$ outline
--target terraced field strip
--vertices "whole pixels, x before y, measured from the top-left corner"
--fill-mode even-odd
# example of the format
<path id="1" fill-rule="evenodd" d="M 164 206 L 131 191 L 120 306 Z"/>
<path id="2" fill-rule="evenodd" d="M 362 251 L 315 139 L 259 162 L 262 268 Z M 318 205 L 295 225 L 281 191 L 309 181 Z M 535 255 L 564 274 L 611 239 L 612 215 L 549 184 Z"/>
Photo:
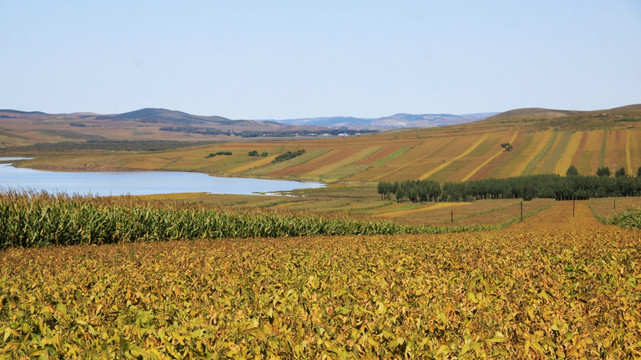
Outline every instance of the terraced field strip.
<path id="1" fill-rule="evenodd" d="M 606 143 L 607 143 L 604 155 L 604 166 L 609 167 L 613 175 L 619 168 L 626 166 L 626 130 L 610 130 L 608 133 Z"/>
<path id="2" fill-rule="evenodd" d="M 315 150 L 308 150 L 305 154 L 301 155 L 289 160 L 268 165 L 258 168 L 251 169 L 246 171 L 246 174 L 251 175 L 273 175 L 286 168 L 296 166 L 324 155 L 331 151 L 333 149 L 317 149 Z"/>
<path id="3" fill-rule="evenodd" d="M 304 175 L 308 177 L 320 177 L 320 179 L 329 181 L 338 180 L 351 175 L 357 172 L 365 169 L 368 165 L 350 165 L 355 162 L 359 161 L 369 156 L 380 149 L 379 147 L 368 147 L 352 155 L 349 155 L 340 160 L 328 164 L 310 172 Z"/>
<path id="4" fill-rule="evenodd" d="M 557 140 L 558 135 L 558 131 L 550 129 L 543 134 L 547 135 L 541 141 L 537 149 L 538 151 L 532 153 L 529 161 L 520 175 L 524 176 L 533 174 L 540 165 L 545 157 L 548 153 Z M 548 134 L 549 131 L 552 134 Z"/>
<path id="5" fill-rule="evenodd" d="M 376 163 L 384 161 L 384 160 L 400 150 L 401 146 L 394 144 L 392 145 L 385 145 L 378 148 L 378 150 L 369 156 L 353 164 L 355 165 L 375 165 Z"/>
<path id="6" fill-rule="evenodd" d="M 628 175 L 636 176 L 639 167 L 641 167 L 641 131 L 638 129 L 627 129 L 630 137 L 630 153 L 631 171 Z"/>
<path id="7" fill-rule="evenodd" d="M 236 174 L 255 168 L 270 164 L 278 155 L 279 154 L 275 154 L 270 156 L 264 157 L 262 157 L 258 160 L 251 162 L 251 163 L 240 166 L 227 171 L 228 173 L 232 174 Z"/>
<path id="8" fill-rule="evenodd" d="M 384 150 L 377 153 L 362 161 L 356 164 L 362 164 L 366 161 L 368 162 L 365 166 L 362 171 L 355 172 L 351 177 L 344 179 L 348 181 L 372 181 L 371 174 L 381 173 L 379 165 L 396 158 L 400 156 L 412 148 L 412 146 L 403 146 L 399 148 L 396 146 L 388 146 Z M 382 175 L 376 175 L 376 177 L 380 177 Z M 394 150 L 393 152 L 389 153 L 390 150 Z M 384 156 L 381 158 L 378 156 Z"/>
<path id="9" fill-rule="evenodd" d="M 422 206 L 412 209 L 405 209 L 387 212 L 377 214 L 376 217 L 389 218 L 395 218 L 412 214 L 422 213 L 439 209 L 446 208 L 450 208 L 469 205 L 472 203 L 458 202 L 440 202 L 426 206 Z"/>
<path id="10" fill-rule="evenodd" d="M 593 130 L 588 132 L 586 143 L 582 151 L 579 155 L 579 159 L 577 164 L 577 168 L 580 174 L 585 175 L 594 175 L 597 169 L 600 165 L 600 156 L 603 142 L 604 130 Z"/>
<path id="11" fill-rule="evenodd" d="M 525 172 L 531 167 L 533 172 L 533 170 L 536 165 L 531 165 L 538 154 L 542 152 L 546 145 L 546 144 L 550 142 L 554 135 L 553 129 L 546 130 L 548 131 L 534 133 L 533 138 L 519 156 L 523 159 L 513 167 L 514 170 L 510 173 L 508 177 L 514 177 L 524 175 L 529 175 Z"/>
<path id="12" fill-rule="evenodd" d="M 364 149 L 353 149 L 349 148 L 339 149 L 335 149 L 334 153 L 328 153 L 332 155 L 322 158 L 320 158 L 312 164 L 305 164 L 314 166 L 311 170 L 303 173 L 306 177 L 316 177 L 327 174 L 340 167 L 361 160 L 366 157 L 377 151 L 379 147 L 369 147 Z M 302 166 L 298 169 L 302 170 Z"/>
<path id="13" fill-rule="evenodd" d="M 608 128 L 603 130 L 602 145 L 599 157 L 599 167 L 601 167 L 605 166 L 605 153 L 607 144 L 607 140 L 609 132 Z"/>
<path id="14" fill-rule="evenodd" d="M 626 160 L 627 174 L 631 175 L 632 174 L 636 174 L 633 171 L 631 157 L 631 129 L 630 131 L 629 129 L 625 131 L 626 135 L 625 154 Z"/>
<path id="15" fill-rule="evenodd" d="M 464 181 L 463 182 L 468 180 L 473 176 L 480 170 L 493 160 L 499 156 L 505 153 L 505 149 L 502 149 L 498 151 L 493 155 L 478 166 L 471 172 L 460 181 Z M 513 135 L 508 142 L 508 143 L 512 144 L 516 138 L 519 132 L 515 131 Z"/>
<path id="16" fill-rule="evenodd" d="M 561 131 L 557 137 L 555 142 L 551 148 L 539 164 L 539 165 L 535 171 L 535 174 L 552 174 L 558 162 L 566 148 L 572 135 L 572 133 L 568 131 Z"/>
<path id="17" fill-rule="evenodd" d="M 487 138 L 478 146 L 474 150 L 464 157 L 454 161 L 451 164 L 430 177 L 430 179 L 440 182 L 453 181 L 459 181 L 486 159 L 493 154 L 497 149 L 501 149 L 500 144 L 507 140 L 506 136 L 511 135 L 511 132 L 496 132 L 492 133 L 489 133 Z"/>
<path id="18" fill-rule="evenodd" d="M 344 156 L 346 151 L 350 151 L 349 149 L 341 148 L 333 148 L 322 155 L 314 158 L 308 161 L 284 168 L 278 171 L 272 173 L 269 175 L 294 175 L 299 176 L 315 169 L 322 165 L 318 164 L 330 163 L 336 161 Z M 353 152 L 357 150 L 351 150 Z"/>
<path id="19" fill-rule="evenodd" d="M 393 180 L 403 180 L 411 178 L 400 174 L 409 167 L 415 167 L 420 168 L 425 165 L 418 163 L 419 161 L 430 157 L 434 157 L 453 143 L 456 139 L 452 137 L 443 137 L 441 138 L 434 138 L 427 139 L 403 153 L 395 157 L 393 161 L 389 161 L 379 164 L 363 173 L 353 177 L 355 180 L 368 181 Z"/>
<path id="20" fill-rule="evenodd" d="M 572 162 L 576 155 L 580 145 L 581 145 L 581 141 L 584 137 L 584 133 L 579 131 L 572 133 L 565 150 L 560 157 L 554 170 L 554 174 L 565 175 L 569 167 L 574 164 Z"/>
<path id="21" fill-rule="evenodd" d="M 518 131 L 520 132 L 512 144 L 514 148 L 508 152 L 506 151 L 503 156 L 499 156 L 489 163 L 483 168 L 471 179 L 496 178 L 504 178 L 511 177 L 517 167 L 522 167 L 523 159 L 530 155 L 531 149 L 536 146 L 535 142 L 538 141 L 538 135 L 534 132 L 528 132 Z"/>
<path id="22" fill-rule="evenodd" d="M 476 149 L 486 139 L 488 135 L 484 134 L 480 139 L 473 144 L 462 153 L 455 157 L 449 160 L 444 161 L 442 164 L 431 170 L 425 173 L 419 177 L 419 180 L 423 180 L 428 178 L 439 171 L 448 166 L 453 162 L 464 157 Z"/>
<path id="23" fill-rule="evenodd" d="M 580 159 L 582 154 L 584 151 L 587 145 L 588 137 L 590 132 L 588 131 L 583 131 L 579 145 L 572 159 L 572 164 L 579 169 Z M 581 174 L 580 169 L 579 171 Z"/>
<path id="24" fill-rule="evenodd" d="M 383 158 L 374 162 L 372 165 L 375 166 L 383 163 L 398 157 L 406 152 L 412 148 L 411 146 L 404 146 L 399 149 L 395 150 L 394 152 Z"/>

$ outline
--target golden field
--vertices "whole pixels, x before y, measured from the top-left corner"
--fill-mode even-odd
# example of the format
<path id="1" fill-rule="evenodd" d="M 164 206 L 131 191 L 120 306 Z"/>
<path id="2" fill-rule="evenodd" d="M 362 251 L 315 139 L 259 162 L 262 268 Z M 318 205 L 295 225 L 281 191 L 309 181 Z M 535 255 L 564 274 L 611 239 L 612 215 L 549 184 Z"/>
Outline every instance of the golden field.
<path id="1" fill-rule="evenodd" d="M 179 241 L 95 246 L 76 246 L 5 250 L 0 253 L 0 358 L 266 358 L 337 359 L 368 358 L 637 358 L 641 356 L 641 246 L 639 232 L 600 224 L 593 218 L 586 202 L 576 202 L 576 215 L 572 218 L 572 202 L 556 202 L 551 208 L 501 231 L 436 235 L 352 236 L 341 237 Z"/>

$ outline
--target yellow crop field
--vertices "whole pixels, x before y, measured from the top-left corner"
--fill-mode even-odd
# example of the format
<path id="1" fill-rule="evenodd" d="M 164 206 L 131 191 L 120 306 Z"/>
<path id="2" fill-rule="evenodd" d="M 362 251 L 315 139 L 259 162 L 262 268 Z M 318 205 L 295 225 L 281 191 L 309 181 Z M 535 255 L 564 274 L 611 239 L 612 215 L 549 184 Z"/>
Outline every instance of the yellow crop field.
<path id="1" fill-rule="evenodd" d="M 464 177 L 463 177 L 461 181 L 465 181 L 470 179 L 476 174 L 483 168 L 489 164 L 492 161 L 499 156 L 504 154 L 507 152 L 506 151 L 502 149 L 500 150 L 499 150 L 493 155 L 488 158 L 481 164 L 475 168 L 469 174 Z M 513 144 L 518 135 L 518 131 L 515 131 L 514 133 L 507 143 Z"/>
<path id="2" fill-rule="evenodd" d="M 518 171 L 522 171 L 524 159 L 531 154 L 532 148 L 535 144 L 535 140 L 538 141 L 539 132 L 523 132 L 519 131 L 519 132 L 514 140 L 511 144 L 514 148 L 510 151 L 504 151 L 503 153 L 487 164 L 472 178 L 475 180 L 485 178 L 504 178 L 514 176 L 517 176 L 513 174 Z"/>
<path id="3" fill-rule="evenodd" d="M 355 165 L 371 165 L 380 161 L 382 161 L 396 152 L 402 147 L 400 143 L 396 145 L 388 145 L 381 147 L 375 152 L 369 156 L 355 163 Z"/>
<path id="4" fill-rule="evenodd" d="M 369 156 L 381 148 L 375 147 L 369 147 L 354 153 L 350 153 L 353 151 L 345 152 L 339 155 L 343 158 L 337 160 L 332 158 L 330 162 L 326 164 L 320 163 L 318 165 L 319 167 L 305 174 L 307 176 L 319 176 L 322 178 L 329 178 L 333 177 L 332 172 L 339 168 L 343 166 L 348 165 L 361 160 Z"/>
<path id="5" fill-rule="evenodd" d="M 271 156 L 263 157 L 258 160 L 252 162 L 238 167 L 236 167 L 228 171 L 228 173 L 233 174 L 237 174 L 251 169 L 260 167 L 271 163 L 278 155 L 273 155 Z"/>
<path id="6" fill-rule="evenodd" d="M 567 131 L 558 132 L 554 142 L 545 155 L 541 160 L 538 165 L 533 174 L 547 174 L 554 173 L 556 166 L 558 161 L 565 151 L 572 135 L 572 133 Z"/>
<path id="7" fill-rule="evenodd" d="M 472 203 L 458 202 L 440 202 L 438 203 L 428 204 L 427 206 L 423 206 L 417 207 L 413 209 L 403 209 L 394 211 L 380 212 L 376 215 L 377 217 L 390 218 L 397 218 L 403 216 L 414 215 L 418 213 L 422 213 L 439 209 L 470 205 Z"/>
<path id="8" fill-rule="evenodd" d="M 267 175 L 276 177 L 280 174 L 279 172 L 283 171 L 289 167 L 291 167 L 299 165 L 316 158 L 325 155 L 333 149 L 318 149 L 308 151 L 304 154 L 293 159 L 287 161 L 271 164 L 271 163 L 262 167 L 258 168 L 251 169 L 244 172 L 244 174 L 250 176 L 263 175 Z"/>
<path id="9" fill-rule="evenodd" d="M 541 152 L 545 147 L 553 138 L 555 134 L 552 129 L 547 130 L 547 131 L 535 133 L 533 141 L 528 144 L 524 151 L 524 156 L 521 156 L 522 160 L 519 165 L 515 166 L 510 176 L 530 175 L 531 173 L 538 162 L 534 162 L 534 160 Z M 532 171 L 527 171 L 530 167 Z"/>
<path id="10" fill-rule="evenodd" d="M 358 150 L 354 149 L 334 148 L 322 155 L 295 166 L 287 167 L 272 173 L 272 175 L 295 175 L 306 174 L 316 169 L 323 164 L 332 163 L 352 154 Z"/>
<path id="11" fill-rule="evenodd" d="M 580 174 L 587 175 L 594 175 L 600 165 L 599 162 L 600 155 L 603 142 L 604 130 L 597 130 L 595 131 L 589 131 L 587 137 L 585 144 L 581 152 L 577 154 L 578 158 L 577 168 Z"/>
<path id="12" fill-rule="evenodd" d="M 612 215 L 620 213 L 628 209 L 641 208 L 641 197 L 620 197 L 616 198 L 594 198 L 589 200 L 589 205 L 594 215 L 602 218 L 606 218 Z"/>
<path id="13" fill-rule="evenodd" d="M 458 158 L 450 163 L 447 167 L 443 168 L 432 176 L 430 180 L 443 181 L 459 181 L 494 154 L 497 149 L 502 149 L 500 144 L 506 142 L 510 137 L 512 133 L 494 133 L 488 135 L 479 146 L 478 146 L 472 151 L 468 153 L 463 157 Z"/>
<path id="14" fill-rule="evenodd" d="M 431 235 L 346 236 L 265 239 L 176 241 L 95 246 L 86 245 L 0 250 L 0 357 L 7 358 L 272 358 L 593 358 L 616 359 L 641 357 L 641 267 L 639 231 L 602 225 L 593 218 L 586 202 L 577 202 L 573 218 L 572 202 L 556 202 L 551 208 L 501 231 Z"/>
<path id="15" fill-rule="evenodd" d="M 577 165 L 572 162 L 575 156 L 583 138 L 584 132 L 576 132 L 572 133 L 570 138 L 565 149 L 562 154 L 559 158 L 555 167 L 554 172 L 555 174 L 564 175 L 566 174 L 568 168 L 572 165 Z"/>
<path id="16" fill-rule="evenodd" d="M 480 139 L 477 140 L 465 150 L 458 155 L 447 160 L 443 160 L 443 162 L 439 165 L 426 172 L 419 177 L 420 180 L 426 179 L 433 175 L 444 168 L 448 166 L 453 162 L 464 157 L 476 149 L 487 137 L 487 135 L 483 135 Z"/>
<path id="17" fill-rule="evenodd" d="M 604 166 L 609 167 L 612 173 L 622 167 L 625 168 L 627 163 L 626 158 L 626 130 L 611 130 L 607 132 L 606 145 L 604 153 Z"/>
<path id="18" fill-rule="evenodd" d="M 641 165 L 641 131 L 638 129 L 628 129 L 627 132 L 627 143 L 626 150 L 626 155 L 629 151 L 629 157 L 627 154 L 626 157 L 631 160 L 628 166 L 630 175 L 636 176 L 638 170 Z"/>
<path id="19" fill-rule="evenodd" d="M 425 140 L 419 144 L 412 147 L 391 161 L 387 161 L 370 169 L 359 175 L 352 176 L 350 179 L 362 181 L 383 181 L 389 179 L 401 178 L 401 176 L 411 176 L 419 169 L 430 166 L 424 163 L 427 160 L 432 158 L 456 139 L 440 137 L 431 139 Z M 404 171 L 408 171 L 408 175 L 405 175 Z"/>

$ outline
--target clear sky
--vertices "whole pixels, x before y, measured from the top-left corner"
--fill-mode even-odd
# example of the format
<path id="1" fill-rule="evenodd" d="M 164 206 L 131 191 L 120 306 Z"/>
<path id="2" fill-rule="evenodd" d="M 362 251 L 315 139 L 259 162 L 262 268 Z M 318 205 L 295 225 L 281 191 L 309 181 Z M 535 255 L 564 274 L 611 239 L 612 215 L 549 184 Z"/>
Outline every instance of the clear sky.
<path id="1" fill-rule="evenodd" d="M 234 119 L 277 119 L 326 116 L 378 117 L 398 113 L 466 113 L 500 111 L 524 107 L 593 110 L 641 103 L 641 0 L 517 0 L 419 1 L 334 0 L 120 1 L 62 1 L 0 0 L 0 108 L 56 113 L 75 112 L 120 113 L 146 107 L 162 107 L 202 115 L 218 115 Z"/>

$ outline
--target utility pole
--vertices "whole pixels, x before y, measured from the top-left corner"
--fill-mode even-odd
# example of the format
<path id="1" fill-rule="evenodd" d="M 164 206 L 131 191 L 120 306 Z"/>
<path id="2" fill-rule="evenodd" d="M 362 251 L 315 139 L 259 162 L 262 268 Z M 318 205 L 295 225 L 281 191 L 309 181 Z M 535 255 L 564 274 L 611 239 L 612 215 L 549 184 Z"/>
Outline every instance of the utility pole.
<path id="1" fill-rule="evenodd" d="M 524 221 L 523 220 L 523 200 L 520 204 L 520 222 Z"/>

